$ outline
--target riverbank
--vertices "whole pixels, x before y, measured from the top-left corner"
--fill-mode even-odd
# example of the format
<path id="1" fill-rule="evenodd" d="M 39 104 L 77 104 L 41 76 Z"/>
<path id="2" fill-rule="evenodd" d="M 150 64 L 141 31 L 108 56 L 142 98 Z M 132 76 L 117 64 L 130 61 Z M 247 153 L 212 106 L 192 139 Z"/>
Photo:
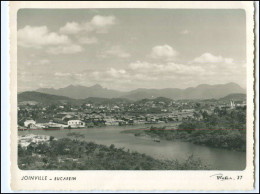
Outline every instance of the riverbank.
<path id="1" fill-rule="evenodd" d="M 120 133 L 133 134 L 137 137 L 150 137 L 152 140 L 159 141 L 158 139 L 161 139 L 171 141 L 180 141 L 187 142 L 199 145 L 207 146 L 212 147 L 238 151 L 245 152 L 246 150 L 246 130 L 170 130 L 166 127 L 150 127 L 150 129 L 136 130 L 125 130 Z"/>
<path id="2" fill-rule="evenodd" d="M 184 162 L 180 162 L 177 160 L 158 160 L 144 154 L 136 152 L 132 152 L 123 148 L 117 148 L 112 144 L 109 146 L 78 140 L 83 135 L 74 133 L 68 135 L 70 138 L 55 139 L 50 137 L 47 141 L 38 143 L 32 142 L 26 147 L 18 146 L 18 165 L 20 169 L 25 170 L 195 170 L 208 169 L 208 166 L 204 165 L 200 159 L 196 158 L 192 155 L 187 158 Z"/>

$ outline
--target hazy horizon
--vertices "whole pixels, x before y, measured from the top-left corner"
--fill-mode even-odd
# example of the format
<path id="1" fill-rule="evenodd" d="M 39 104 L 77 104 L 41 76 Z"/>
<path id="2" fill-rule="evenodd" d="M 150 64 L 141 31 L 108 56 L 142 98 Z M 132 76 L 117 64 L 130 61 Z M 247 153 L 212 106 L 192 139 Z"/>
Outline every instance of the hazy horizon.
<path id="1" fill-rule="evenodd" d="M 17 16 L 18 44 L 18 91 L 31 91 L 40 88 L 61 88 L 71 85 L 82 85 L 87 87 L 98 84 L 106 88 L 122 91 L 128 91 L 140 88 L 160 89 L 165 88 L 182 88 L 195 87 L 201 84 L 208 84 L 212 85 L 233 82 L 246 89 L 246 20 L 244 11 L 237 9 L 128 9 L 20 9 Z"/>
<path id="2" fill-rule="evenodd" d="M 208 85 L 212 86 L 217 85 L 236 84 L 242 88 L 243 89 L 247 89 L 243 87 L 237 83 L 233 82 L 226 82 L 228 83 L 220 84 L 205 84 L 207 83 L 197 85 L 195 86 L 191 86 L 183 88 L 174 87 L 160 88 L 156 88 L 150 87 L 152 88 L 146 88 L 142 87 L 136 88 L 129 90 L 121 90 L 112 88 L 108 88 L 103 86 L 100 84 L 89 85 L 89 86 L 77 84 L 70 84 L 63 87 L 56 88 L 54 87 L 45 87 L 39 88 L 32 90 L 28 90 L 18 91 L 19 93 L 29 91 L 35 91 L 41 89 L 56 89 L 56 90 L 69 87 L 69 86 L 80 87 L 86 87 L 86 88 L 90 87 L 99 86 L 105 89 L 121 91 L 122 92 L 127 92 L 139 89 L 180 89 L 195 88 L 201 85 Z"/>

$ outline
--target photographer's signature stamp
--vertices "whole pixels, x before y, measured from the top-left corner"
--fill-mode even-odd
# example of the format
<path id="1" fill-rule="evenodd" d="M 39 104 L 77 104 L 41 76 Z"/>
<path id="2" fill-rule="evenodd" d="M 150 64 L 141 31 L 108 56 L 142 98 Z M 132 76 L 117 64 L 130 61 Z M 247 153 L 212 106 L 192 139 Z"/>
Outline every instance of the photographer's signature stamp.
<path id="1" fill-rule="evenodd" d="M 209 177 L 214 178 L 220 181 L 237 180 L 242 180 L 243 176 L 239 175 L 235 176 L 231 176 L 225 175 L 221 173 L 217 173 L 219 174 L 214 174 Z"/>

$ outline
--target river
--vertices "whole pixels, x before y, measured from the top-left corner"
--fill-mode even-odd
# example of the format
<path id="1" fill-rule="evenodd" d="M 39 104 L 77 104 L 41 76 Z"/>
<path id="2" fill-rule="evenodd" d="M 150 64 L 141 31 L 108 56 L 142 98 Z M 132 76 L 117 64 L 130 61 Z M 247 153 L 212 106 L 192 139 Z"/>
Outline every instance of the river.
<path id="1" fill-rule="evenodd" d="M 146 137 L 137 137 L 132 134 L 121 133 L 121 131 L 129 129 L 140 129 L 144 127 L 144 126 L 105 126 L 107 127 L 93 128 L 84 129 L 62 130 L 35 130 L 19 131 L 18 134 L 20 135 L 33 134 L 48 135 L 53 136 L 57 138 L 68 137 L 67 134 L 71 132 L 78 132 L 86 136 L 80 139 L 87 141 L 91 141 L 99 144 L 108 145 L 114 144 L 118 148 L 125 148 L 125 150 L 135 151 L 149 155 L 157 159 L 166 159 L 173 160 L 177 159 L 180 161 L 187 159 L 191 154 L 195 157 L 199 157 L 202 161 L 204 163 L 210 166 L 210 169 L 215 170 L 243 170 L 246 165 L 246 152 L 241 152 L 223 149 L 213 148 L 205 146 L 196 145 L 191 143 L 178 141 L 172 141 L 162 140 L 159 142 L 155 142 L 152 138 Z M 145 128 L 149 127 L 146 124 Z"/>

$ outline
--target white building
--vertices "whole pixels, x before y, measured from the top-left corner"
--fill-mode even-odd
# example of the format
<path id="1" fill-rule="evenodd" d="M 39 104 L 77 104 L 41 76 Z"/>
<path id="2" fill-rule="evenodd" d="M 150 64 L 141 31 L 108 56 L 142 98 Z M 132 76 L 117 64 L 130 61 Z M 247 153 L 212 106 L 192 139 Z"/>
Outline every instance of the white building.
<path id="1" fill-rule="evenodd" d="M 27 135 L 19 136 L 18 139 L 18 144 L 22 146 L 22 147 L 26 147 L 31 143 L 33 142 L 37 144 L 40 143 L 44 142 L 48 142 L 50 140 L 50 136 L 42 135 L 37 135 L 29 134 Z M 56 138 L 53 139 L 56 140 Z"/>
<path id="2" fill-rule="evenodd" d="M 235 108 L 235 104 L 233 100 L 231 100 L 230 104 L 230 108 L 233 109 Z"/>
<path id="3" fill-rule="evenodd" d="M 33 120 L 28 120 L 24 121 L 24 126 L 27 127 L 31 124 L 35 125 L 37 123 Z"/>
<path id="4" fill-rule="evenodd" d="M 144 120 L 134 120 L 134 124 L 145 124 L 147 122 Z"/>
<path id="5" fill-rule="evenodd" d="M 115 126 L 119 125 L 119 121 L 116 120 L 112 118 L 106 118 L 104 119 L 105 121 L 105 125 L 111 126 Z"/>
<path id="6" fill-rule="evenodd" d="M 78 128 L 85 127 L 85 122 L 84 122 L 80 120 L 69 120 L 68 123 L 68 127 L 74 128 Z"/>

